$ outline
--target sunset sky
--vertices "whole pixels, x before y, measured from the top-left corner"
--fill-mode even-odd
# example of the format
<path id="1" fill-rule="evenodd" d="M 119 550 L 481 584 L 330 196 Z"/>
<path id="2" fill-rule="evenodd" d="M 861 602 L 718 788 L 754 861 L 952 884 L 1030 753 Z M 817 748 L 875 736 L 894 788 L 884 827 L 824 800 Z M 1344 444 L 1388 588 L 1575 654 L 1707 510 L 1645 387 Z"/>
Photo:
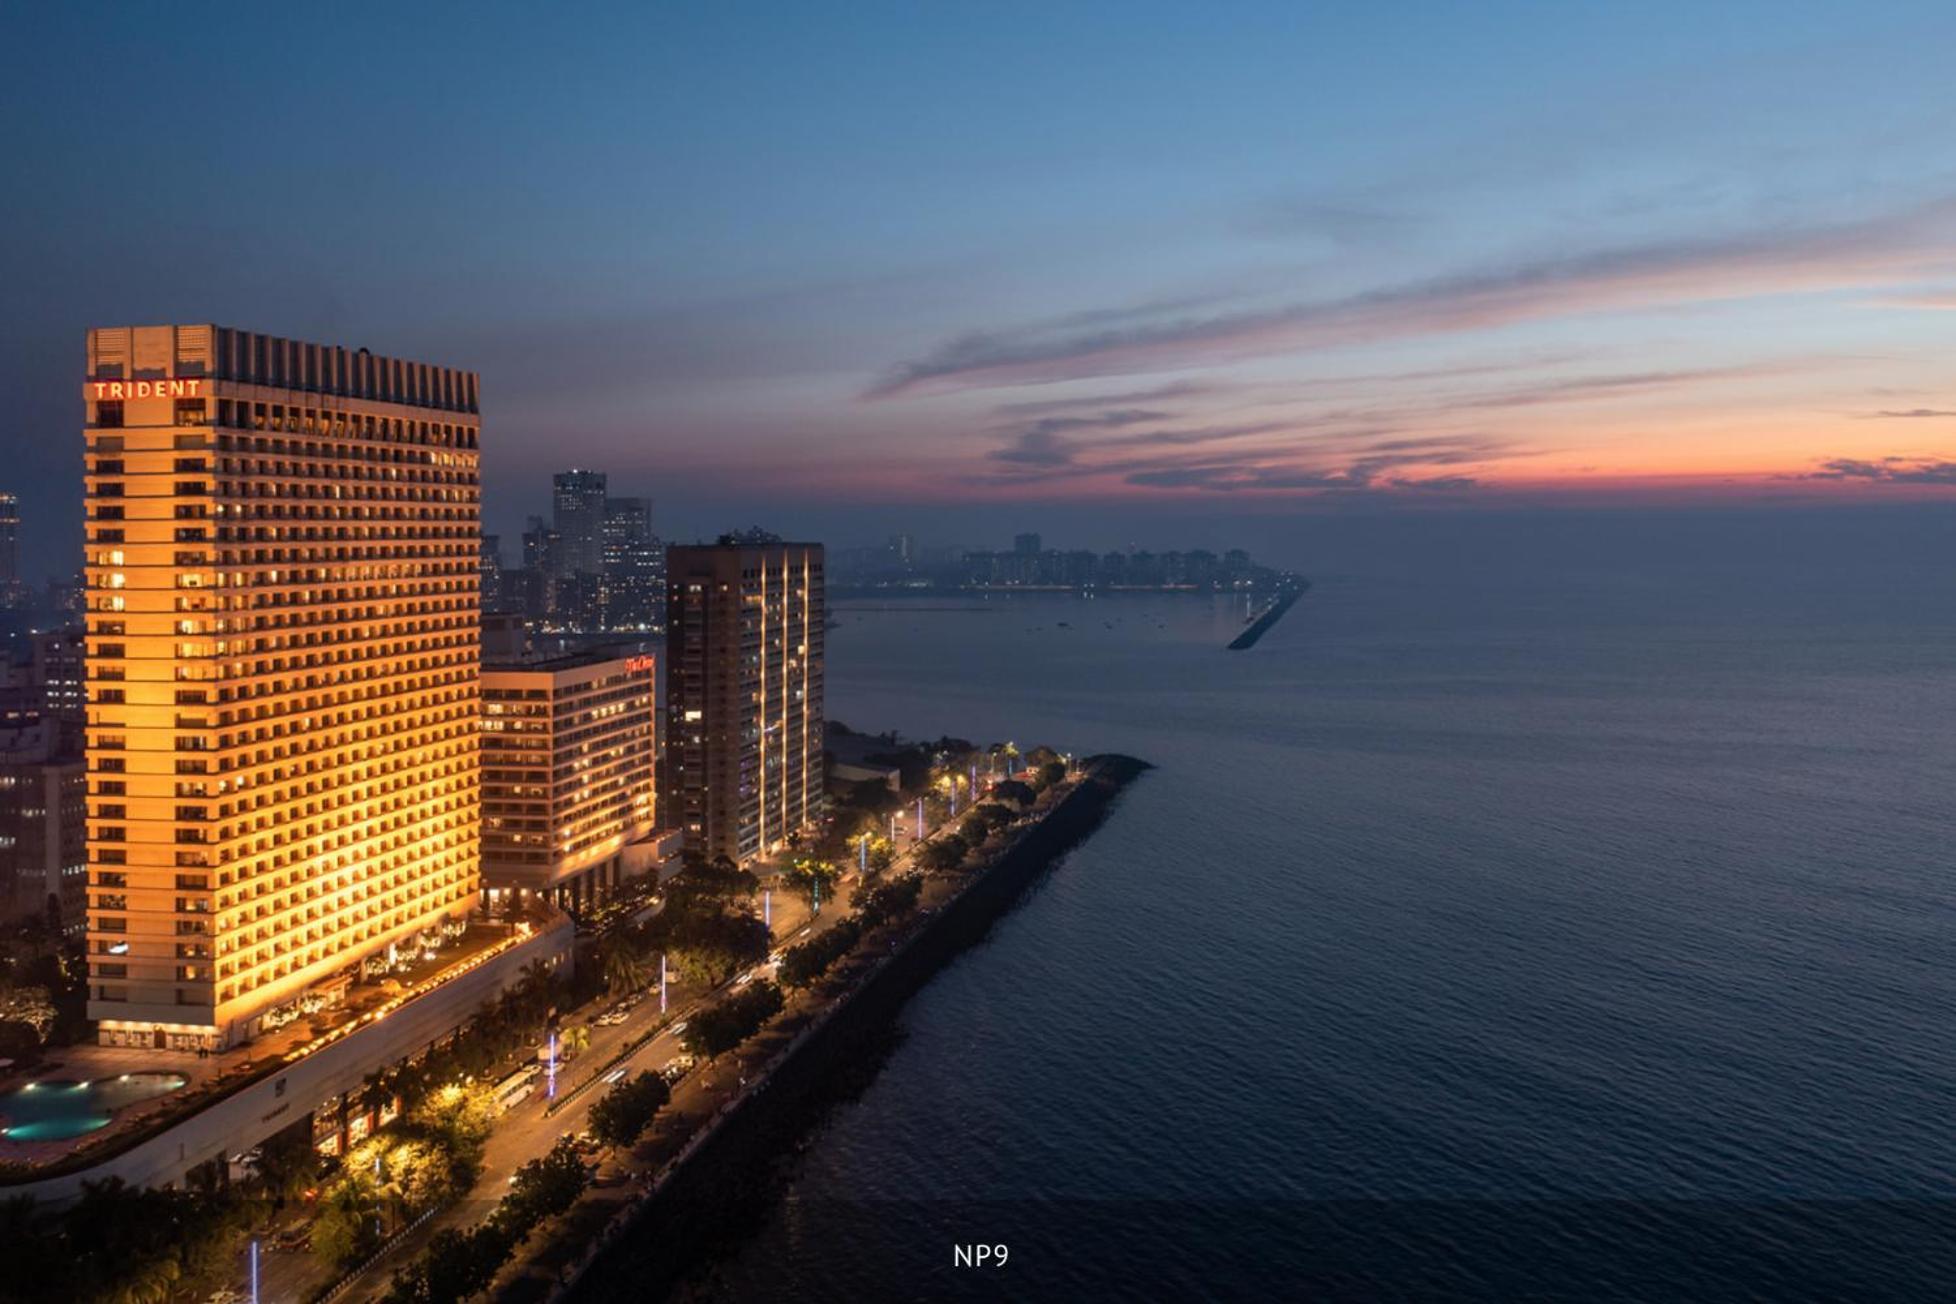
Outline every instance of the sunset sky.
<path id="1" fill-rule="evenodd" d="M 6 204 L 0 211 L 0 378 L 9 397 L 3 430 L 33 547 L 52 559 L 78 535 L 81 348 L 88 325 L 208 320 L 480 370 L 491 527 L 513 532 L 553 469 L 582 464 L 658 501 L 661 527 L 681 536 L 753 519 L 854 544 L 893 529 L 984 543 L 1044 521 L 1056 541 L 1102 547 L 1166 510 L 1190 521 L 1333 508 L 1464 510 L 1537 502 L 1912 501 L 1956 487 L 1956 10 L 1928 4 L 878 4 L 640 5 L 593 9 L 16 5 L 0 60 Z M 1050 524 L 1070 504 L 1090 504 L 1098 535 L 1073 540 Z"/>

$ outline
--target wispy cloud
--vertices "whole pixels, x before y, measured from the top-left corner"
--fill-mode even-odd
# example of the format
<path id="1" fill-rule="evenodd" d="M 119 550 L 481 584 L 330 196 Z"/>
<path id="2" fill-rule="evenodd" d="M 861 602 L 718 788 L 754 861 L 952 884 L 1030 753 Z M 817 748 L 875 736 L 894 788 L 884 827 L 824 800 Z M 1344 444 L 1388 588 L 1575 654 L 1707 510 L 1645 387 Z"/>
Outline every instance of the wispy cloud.
<path id="1" fill-rule="evenodd" d="M 1824 463 L 1818 470 L 1808 473 L 1806 478 L 1824 480 L 1860 480 L 1874 483 L 1956 485 L 1956 462 L 1939 459 L 1890 456 L 1873 461 L 1848 458 L 1833 459 Z"/>
<path id="2" fill-rule="evenodd" d="M 1928 408 L 1917 408 L 1902 410 L 1883 410 L 1868 415 L 1874 419 L 1916 419 L 1956 417 L 1956 410 Z"/>
<path id="3" fill-rule="evenodd" d="M 1758 230 L 1736 235 L 1630 246 L 1470 272 L 1336 298 L 1213 314 L 1173 307 L 1168 312 L 1140 311 L 1116 324 L 1077 329 L 1049 324 L 1010 330 L 969 332 L 895 368 L 865 396 L 882 399 L 927 387 L 1017 384 L 1194 364 L 1221 356 L 1344 346 L 1400 337 L 1481 329 L 1576 313 L 1791 293 L 1865 288 L 1945 269 L 1956 256 L 1956 198 L 1945 198 L 1901 214 L 1832 226 Z"/>

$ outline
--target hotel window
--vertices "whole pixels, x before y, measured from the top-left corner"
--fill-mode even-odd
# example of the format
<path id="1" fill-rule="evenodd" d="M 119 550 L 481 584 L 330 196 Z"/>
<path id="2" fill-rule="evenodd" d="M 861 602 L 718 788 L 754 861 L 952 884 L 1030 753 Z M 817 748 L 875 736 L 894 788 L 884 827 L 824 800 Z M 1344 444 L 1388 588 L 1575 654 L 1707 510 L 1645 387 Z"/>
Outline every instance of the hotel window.
<path id="1" fill-rule="evenodd" d="M 178 398 L 174 404 L 174 424 L 178 426 L 191 426 L 204 424 L 207 416 L 207 407 L 203 398 L 188 399 Z"/>
<path id="2" fill-rule="evenodd" d="M 102 428 L 121 428 L 124 424 L 124 403 L 119 400 L 110 400 L 97 402 L 95 426 Z"/>

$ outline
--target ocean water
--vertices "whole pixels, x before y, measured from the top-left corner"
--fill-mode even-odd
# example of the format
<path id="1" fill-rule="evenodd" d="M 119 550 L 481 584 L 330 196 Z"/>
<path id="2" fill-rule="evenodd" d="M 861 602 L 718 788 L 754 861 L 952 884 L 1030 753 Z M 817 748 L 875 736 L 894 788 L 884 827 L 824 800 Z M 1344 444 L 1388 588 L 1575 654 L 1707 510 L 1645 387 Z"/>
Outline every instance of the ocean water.
<path id="1" fill-rule="evenodd" d="M 1879 522 L 1823 523 L 1835 536 L 1741 528 L 1716 550 L 1627 528 L 1545 548 L 1524 531 L 1479 547 L 1435 546 L 1314 570 L 1314 590 L 1251 652 L 1222 651 L 1245 614 L 1239 600 L 1159 597 L 843 604 L 830 639 L 830 715 L 857 728 L 1129 752 L 1155 763 L 1099 832 L 905 1009 L 893 1048 L 861 1092 L 829 1109 L 739 1242 L 693 1278 L 694 1298 L 1033 1298 L 1935 1299 L 1956 1294 L 1956 580 L 1936 519 L 1890 536 Z M 957 1267 L 954 1246 L 1006 1245 L 1003 1266 Z"/>

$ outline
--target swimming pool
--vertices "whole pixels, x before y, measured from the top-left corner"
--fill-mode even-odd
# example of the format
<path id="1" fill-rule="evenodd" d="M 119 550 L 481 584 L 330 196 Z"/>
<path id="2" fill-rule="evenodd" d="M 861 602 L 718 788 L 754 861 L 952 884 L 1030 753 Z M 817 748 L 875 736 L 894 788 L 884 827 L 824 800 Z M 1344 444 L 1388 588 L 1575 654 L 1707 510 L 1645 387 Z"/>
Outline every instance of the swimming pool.
<path id="1" fill-rule="evenodd" d="M 106 1126 L 117 1110 L 183 1088 L 189 1079 L 179 1073 L 138 1072 L 90 1081 L 37 1080 L 0 1097 L 0 1113 L 8 1121 L 1 1135 L 17 1141 L 49 1141 L 73 1138 Z"/>

